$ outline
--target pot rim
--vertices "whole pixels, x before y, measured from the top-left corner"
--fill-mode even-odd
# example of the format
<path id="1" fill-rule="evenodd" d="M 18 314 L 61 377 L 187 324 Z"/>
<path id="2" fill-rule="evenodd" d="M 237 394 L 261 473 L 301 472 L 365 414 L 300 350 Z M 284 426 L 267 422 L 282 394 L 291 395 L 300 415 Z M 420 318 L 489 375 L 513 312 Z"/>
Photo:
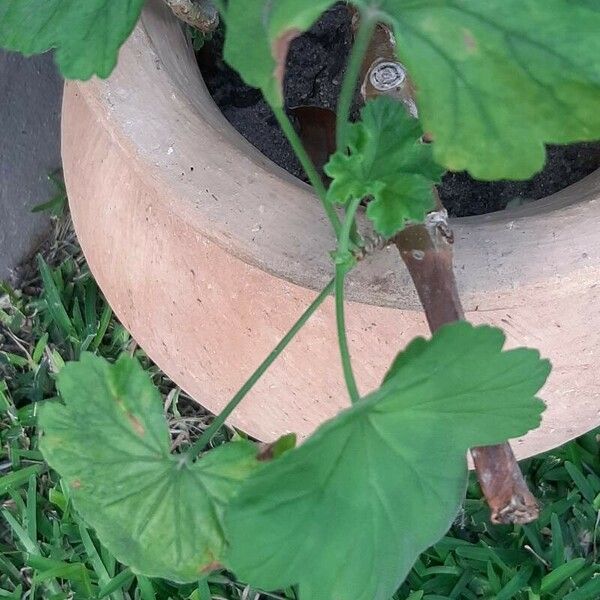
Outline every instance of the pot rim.
<path id="1" fill-rule="evenodd" d="M 309 190 L 254 149 L 226 121 L 206 91 L 179 24 L 160 0 L 150 0 L 131 40 L 123 48 L 117 69 L 110 80 L 66 84 L 63 106 L 63 159 L 74 224 L 92 272 L 121 322 L 169 377 L 210 410 L 217 413 L 315 296 L 312 289 L 330 280 L 332 236 L 318 201 Z M 553 447 L 597 425 L 599 392 L 595 367 L 599 344 L 600 218 L 600 177 L 597 173 L 543 202 L 548 212 L 538 215 L 521 209 L 498 227 L 499 215 L 455 221 L 457 253 L 456 269 L 469 321 L 503 327 L 509 347 L 535 345 L 556 367 L 542 395 L 549 402 L 542 426 L 513 444 L 520 458 Z M 346 405 L 337 349 L 333 303 L 330 297 L 232 415 L 232 424 L 262 440 L 272 440 L 285 431 L 295 431 L 302 437 Z M 423 314 L 395 249 L 389 248 L 362 263 L 347 288 L 352 300 L 347 305 L 347 322 L 356 375 L 363 390 L 376 389 L 397 350 L 427 330 Z"/>
<path id="2" fill-rule="evenodd" d="M 141 22 L 121 52 L 119 68 L 108 81 L 95 80 L 79 87 L 100 120 L 109 120 L 116 142 L 134 152 L 154 184 L 177 193 L 172 208 L 190 221 L 199 232 L 248 263 L 301 286 L 316 290 L 324 288 L 332 273 L 329 253 L 334 247 L 333 235 L 318 201 L 309 187 L 266 158 L 228 123 L 212 99 L 202 79 L 194 55 L 180 25 L 154 0 L 144 10 Z M 542 295 L 551 294 L 557 278 L 577 276 L 587 283 L 600 274 L 590 256 L 600 260 L 600 245 L 593 243 L 600 220 L 600 170 L 551 196 L 511 210 L 451 220 L 455 237 L 455 262 L 458 283 L 466 310 L 497 308 L 504 289 L 535 286 Z M 407 273 L 399 268 L 397 253 L 390 248 L 366 260 L 348 281 L 348 298 L 363 303 L 417 310 L 421 307 Z M 193 167 L 202 142 L 202 170 L 211 172 L 212 187 L 203 189 L 200 170 Z M 154 118 L 148 118 L 147 94 L 149 84 L 157 101 L 151 108 Z M 144 74 L 151 60 L 157 79 L 149 83 Z M 187 114 L 185 123 L 178 118 L 183 110 Z M 362 226 L 369 230 L 363 214 Z"/>

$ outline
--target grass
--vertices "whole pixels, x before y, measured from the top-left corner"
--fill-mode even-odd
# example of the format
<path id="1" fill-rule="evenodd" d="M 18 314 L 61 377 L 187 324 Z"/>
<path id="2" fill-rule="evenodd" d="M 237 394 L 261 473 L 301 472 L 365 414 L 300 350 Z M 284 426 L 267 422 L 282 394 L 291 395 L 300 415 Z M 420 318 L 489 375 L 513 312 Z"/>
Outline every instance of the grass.
<path id="1" fill-rule="evenodd" d="M 211 418 L 178 388 L 150 361 L 112 314 L 88 270 L 59 199 L 49 207 L 57 213 L 54 235 L 33 264 L 22 272 L 23 283 L 16 289 L 1 283 L 0 302 L 0 598 L 147 600 L 238 600 L 297 599 L 294 590 L 269 594 L 248 588 L 223 571 L 196 585 L 181 586 L 137 576 L 115 559 L 84 524 L 69 503 L 58 476 L 48 468 L 37 448 L 36 405 L 55 396 L 54 376 L 66 361 L 76 360 L 82 351 L 93 351 L 111 360 L 125 352 L 138 357 L 163 395 L 174 447 L 190 444 L 205 429 Z M 463 510 L 448 534 L 420 557 L 394 600 L 512 600 L 596 600 L 600 598 L 600 566 L 597 541 L 600 518 L 600 439 L 597 432 L 591 432 L 557 450 L 524 462 L 522 466 L 543 507 L 539 521 L 527 526 L 492 526 L 476 480 L 470 483 Z M 229 432 L 222 430 L 219 441 L 227 439 Z"/>

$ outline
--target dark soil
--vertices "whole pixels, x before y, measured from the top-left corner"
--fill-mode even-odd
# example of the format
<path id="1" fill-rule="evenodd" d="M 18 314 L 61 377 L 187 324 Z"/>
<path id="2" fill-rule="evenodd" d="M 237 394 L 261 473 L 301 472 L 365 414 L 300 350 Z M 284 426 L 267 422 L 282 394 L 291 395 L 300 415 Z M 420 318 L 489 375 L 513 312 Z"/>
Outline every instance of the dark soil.
<path id="1" fill-rule="evenodd" d="M 501 210 L 550 195 L 576 182 L 600 167 L 600 142 L 547 147 L 547 162 L 544 169 L 530 180 L 485 182 L 475 180 L 463 172 L 446 174 L 439 189 L 442 202 L 453 216 L 464 216 L 484 214 Z M 337 5 L 328 11 L 312 29 L 292 43 L 288 59 L 285 87 L 286 106 L 289 110 L 301 106 L 315 106 L 332 109 L 336 106 L 348 54 L 352 41 L 349 17 L 345 5 Z M 266 156 L 297 177 L 306 181 L 306 176 L 259 90 L 248 87 L 233 70 L 226 65 L 222 58 L 223 32 L 219 30 L 198 54 L 198 61 L 210 93 L 228 121 L 249 141 Z"/>

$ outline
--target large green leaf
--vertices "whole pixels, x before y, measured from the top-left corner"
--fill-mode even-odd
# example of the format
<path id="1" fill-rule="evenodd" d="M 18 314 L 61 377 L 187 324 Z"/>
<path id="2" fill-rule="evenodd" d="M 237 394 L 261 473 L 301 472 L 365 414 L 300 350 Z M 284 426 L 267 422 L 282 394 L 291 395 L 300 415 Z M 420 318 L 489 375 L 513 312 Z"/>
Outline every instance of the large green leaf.
<path id="1" fill-rule="evenodd" d="M 221 520 L 223 509 L 244 478 L 258 465 L 255 446 L 247 441 L 232 442 L 209 452 L 193 463 L 187 463 L 181 456 L 171 455 L 169 433 L 163 414 L 160 396 L 135 359 L 123 356 L 114 366 L 90 354 L 84 354 L 80 362 L 67 364 L 59 373 L 58 386 L 65 405 L 56 403 L 44 406 L 40 412 L 40 425 L 45 433 L 40 446 L 47 461 L 64 479 L 70 488 L 74 505 L 88 523 L 96 529 L 99 538 L 118 559 L 138 573 L 183 582 L 195 581 L 221 561 L 224 544 Z"/>
<path id="2" fill-rule="evenodd" d="M 511 178 L 527 178 L 542 167 L 544 160 L 544 143 L 563 143 L 600 138 L 600 4 L 582 0 L 508 0 L 483 2 L 479 0 L 426 0 L 415 2 L 400 0 L 385 0 L 376 2 L 396 33 L 399 55 L 408 68 L 418 90 L 418 105 L 424 127 L 434 135 L 436 158 L 450 170 L 468 169 L 474 176 L 486 179 Z M 372 0 L 358 0 L 364 7 L 373 4 Z"/>
<path id="3" fill-rule="evenodd" d="M 361 120 L 349 127 L 348 143 L 350 153 L 336 151 L 325 168 L 325 172 L 333 179 L 328 191 L 328 201 L 345 203 L 352 198 L 372 197 L 367 208 L 367 214 L 380 234 L 388 238 L 403 228 L 407 220 L 422 221 L 427 213 L 434 205 L 433 185 L 440 180 L 443 169 L 433 161 L 431 145 L 421 142 L 422 131 L 418 120 L 410 117 L 402 104 L 387 97 L 381 97 L 367 103 L 361 113 Z"/>
<path id="4" fill-rule="evenodd" d="M 130 34 L 138 19 L 145 0 L 0 0 L 0 47 L 21 52 L 27 55 L 42 53 L 52 48 L 56 49 L 56 60 L 65 78 L 87 80 L 93 75 L 108 77 L 116 64 L 119 48 Z"/>
<path id="5" fill-rule="evenodd" d="M 600 138 L 600 5 L 588 0 L 354 0 L 354 4 L 370 11 L 376 10 L 378 18 L 393 26 L 398 44 L 398 53 L 416 85 L 418 105 L 424 128 L 433 134 L 435 158 L 447 168 L 453 170 L 468 169 L 474 176 L 486 179 L 527 178 L 542 167 L 544 160 L 544 143 L 566 143 Z M 229 30 L 225 56 L 250 84 L 261 87 L 271 102 L 281 105 L 282 99 L 274 80 L 278 42 L 297 31 L 304 31 L 334 0 L 310 2 L 303 0 L 230 0 Z"/>
<path id="6" fill-rule="evenodd" d="M 474 327 L 464 322 L 444 327 L 429 341 L 415 340 L 394 364 L 383 387 L 321 427 L 304 444 L 252 475 L 226 510 L 225 525 L 230 547 L 225 563 L 241 578 L 262 589 L 276 589 L 299 583 L 302 600 L 388 600 L 405 577 L 418 554 L 440 538 L 454 519 L 464 494 L 467 478 L 466 448 L 473 446 L 500 443 L 538 426 L 543 405 L 534 396 L 549 374 L 549 364 L 531 349 L 501 350 L 505 338 L 500 330 L 488 327 Z"/>

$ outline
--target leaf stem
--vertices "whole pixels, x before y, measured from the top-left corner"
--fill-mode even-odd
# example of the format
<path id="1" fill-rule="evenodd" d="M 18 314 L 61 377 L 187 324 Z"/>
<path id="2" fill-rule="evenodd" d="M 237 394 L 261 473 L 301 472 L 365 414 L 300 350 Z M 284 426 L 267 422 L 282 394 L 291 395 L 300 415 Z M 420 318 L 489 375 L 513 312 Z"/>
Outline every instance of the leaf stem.
<path id="1" fill-rule="evenodd" d="M 362 71 L 364 59 L 378 21 L 369 14 L 360 14 L 359 27 L 353 45 L 343 81 L 337 108 L 336 125 L 336 143 L 338 151 L 345 152 L 347 146 L 350 123 L 350 114 L 356 88 Z M 354 245 L 360 245 L 360 238 L 354 221 L 350 227 L 350 239 Z"/>
<path id="2" fill-rule="evenodd" d="M 374 31 L 376 24 L 376 20 L 371 16 L 365 15 L 361 15 L 359 28 L 353 45 L 343 82 L 338 103 L 336 132 L 337 140 L 337 149 L 342 152 L 347 144 L 348 132 L 350 113 L 364 58 Z"/>
<path id="3" fill-rule="evenodd" d="M 360 397 L 352 367 L 346 331 L 345 319 L 344 292 L 345 277 L 353 265 L 353 257 L 349 250 L 350 238 L 356 212 L 361 202 L 361 197 L 352 200 L 347 210 L 340 234 L 336 258 L 335 285 L 335 299 L 337 331 L 343 371 L 346 384 L 351 401 L 356 404 Z"/>
<path id="4" fill-rule="evenodd" d="M 271 352 L 242 386 L 225 407 L 215 418 L 209 427 L 204 431 L 200 437 L 186 452 L 187 460 L 192 461 L 204 451 L 217 431 L 222 427 L 228 417 L 275 360 L 281 353 L 331 292 L 334 288 L 335 279 L 332 279 L 319 295 L 315 299 Z"/>
<path id="5" fill-rule="evenodd" d="M 352 403 L 356 403 L 360 398 L 351 363 L 351 359 L 349 351 L 345 325 L 344 294 L 344 286 L 347 269 L 344 265 L 336 265 L 335 290 L 335 299 L 336 317 L 338 340 L 344 376 L 348 392 Z"/>
<path id="6" fill-rule="evenodd" d="M 285 111 L 282 107 L 271 106 L 274 113 L 281 128 L 291 145 L 302 166 L 321 202 L 335 232 L 336 238 L 339 238 L 341 224 L 339 217 L 332 204 L 327 198 L 327 192 L 322 180 L 318 173 L 316 168 L 305 149 L 300 138 Z"/>

